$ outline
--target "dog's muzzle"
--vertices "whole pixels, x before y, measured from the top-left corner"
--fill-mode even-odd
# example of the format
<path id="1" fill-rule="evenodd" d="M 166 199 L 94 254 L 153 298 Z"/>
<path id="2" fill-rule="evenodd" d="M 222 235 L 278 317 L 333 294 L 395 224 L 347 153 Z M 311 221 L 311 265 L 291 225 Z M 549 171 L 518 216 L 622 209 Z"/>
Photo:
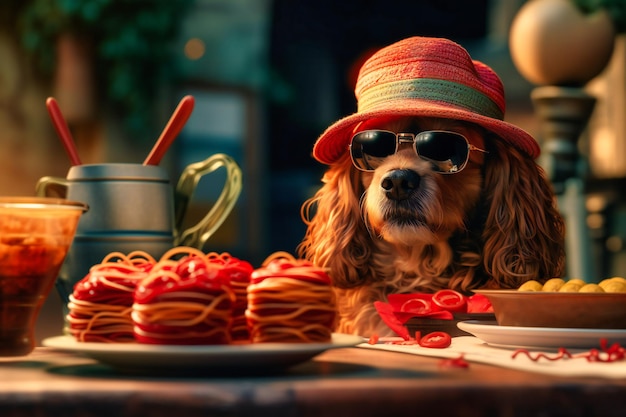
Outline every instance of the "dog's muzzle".
<path id="1" fill-rule="evenodd" d="M 385 174 L 381 181 L 381 185 L 385 195 L 389 200 L 400 201 L 408 199 L 414 191 L 418 189 L 421 179 L 421 178 L 415 171 L 408 169 L 398 169 L 396 170 L 392 170 Z"/>

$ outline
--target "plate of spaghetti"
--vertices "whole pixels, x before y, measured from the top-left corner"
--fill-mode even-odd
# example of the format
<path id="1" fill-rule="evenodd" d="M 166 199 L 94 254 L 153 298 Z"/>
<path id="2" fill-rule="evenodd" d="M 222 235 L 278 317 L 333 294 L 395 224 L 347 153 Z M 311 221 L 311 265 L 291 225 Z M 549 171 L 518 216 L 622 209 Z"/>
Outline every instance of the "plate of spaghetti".
<path id="1" fill-rule="evenodd" d="M 361 336 L 334 333 L 329 343 L 256 343 L 232 345 L 159 345 L 136 343 L 114 343 L 80 342 L 70 335 L 50 337 L 43 341 L 44 346 L 89 357 L 125 373 L 159 373 L 164 374 L 231 373 L 235 374 L 279 371 L 306 361 L 327 350 L 354 346 L 363 342 Z"/>

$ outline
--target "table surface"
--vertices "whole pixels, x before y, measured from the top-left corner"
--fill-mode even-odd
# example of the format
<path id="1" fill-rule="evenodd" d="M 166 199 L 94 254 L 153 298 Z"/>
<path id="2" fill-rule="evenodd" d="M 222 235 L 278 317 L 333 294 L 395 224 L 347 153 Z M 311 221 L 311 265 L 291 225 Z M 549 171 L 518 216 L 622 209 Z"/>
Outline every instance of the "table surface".
<path id="1" fill-rule="evenodd" d="M 40 347 L 27 357 L 0 358 L 0 417 L 25 416 L 166 416 L 170 417 L 219 416 L 366 416 L 373 415 L 396 416 L 414 415 L 475 416 L 626 416 L 626 380 L 616 379 L 555 377 L 474 363 L 467 368 L 441 367 L 441 359 L 354 347 L 327 351 L 310 360 L 282 371 L 257 375 L 208 375 L 171 377 L 121 374 L 89 358 Z"/>

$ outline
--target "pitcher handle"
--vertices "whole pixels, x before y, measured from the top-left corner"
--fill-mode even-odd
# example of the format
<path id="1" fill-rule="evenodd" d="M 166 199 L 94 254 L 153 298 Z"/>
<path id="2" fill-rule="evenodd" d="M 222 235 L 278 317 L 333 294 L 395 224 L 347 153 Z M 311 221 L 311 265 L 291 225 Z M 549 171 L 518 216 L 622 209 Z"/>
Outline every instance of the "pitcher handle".
<path id="1" fill-rule="evenodd" d="M 39 179 L 36 185 L 35 194 L 40 197 L 56 197 L 64 199 L 66 198 L 67 192 L 68 180 L 63 178 L 48 176 L 46 176 Z"/>
<path id="2" fill-rule="evenodd" d="M 242 190 L 242 174 L 238 165 L 230 156 L 223 154 L 215 154 L 205 160 L 188 165 L 181 175 L 176 188 L 175 233 L 175 245 L 194 247 L 201 250 L 206 242 L 225 220 L 232 210 Z M 226 168 L 226 180 L 220 196 L 200 222 L 184 231 L 181 230 L 187 208 L 197 184 L 201 177 L 222 167 Z"/>

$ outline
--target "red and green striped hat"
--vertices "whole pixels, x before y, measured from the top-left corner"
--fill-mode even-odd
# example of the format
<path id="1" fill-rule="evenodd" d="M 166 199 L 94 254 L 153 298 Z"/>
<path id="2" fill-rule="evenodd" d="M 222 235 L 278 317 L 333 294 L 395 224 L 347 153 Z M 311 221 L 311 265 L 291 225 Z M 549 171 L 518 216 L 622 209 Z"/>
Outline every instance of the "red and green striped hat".
<path id="1" fill-rule="evenodd" d="M 369 58 L 360 69 L 355 91 L 358 104 L 357 112 L 334 123 L 320 136 L 314 146 L 313 155 L 320 162 L 328 164 L 335 162 L 347 151 L 350 140 L 362 122 L 370 119 L 413 116 L 444 118 L 472 122 L 494 133 L 506 142 L 534 158 L 540 155 L 539 145 L 532 136 L 522 129 L 503 120 L 505 112 L 505 102 L 503 85 L 497 74 L 488 66 L 472 59 L 463 47 L 447 39 L 422 37 L 411 37 L 381 49 Z"/>

